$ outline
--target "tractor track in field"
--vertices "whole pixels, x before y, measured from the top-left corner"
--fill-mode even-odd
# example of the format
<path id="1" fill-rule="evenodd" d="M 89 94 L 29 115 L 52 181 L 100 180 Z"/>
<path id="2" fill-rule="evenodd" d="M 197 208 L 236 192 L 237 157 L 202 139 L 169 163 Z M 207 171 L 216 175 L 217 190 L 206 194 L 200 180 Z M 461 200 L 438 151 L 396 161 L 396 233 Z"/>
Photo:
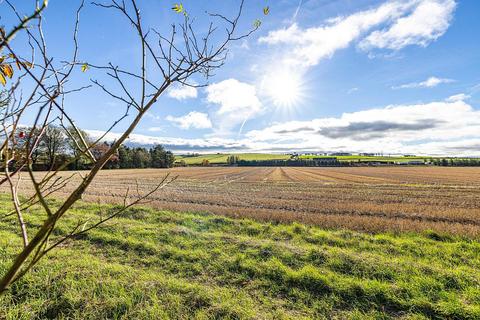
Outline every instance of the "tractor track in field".
<path id="1" fill-rule="evenodd" d="M 127 188 L 135 190 L 138 183 L 140 193 L 148 193 L 168 172 L 172 176 L 178 176 L 178 180 L 161 191 L 149 197 L 149 204 L 160 209 L 183 211 L 199 211 L 231 216 L 290 222 L 297 221 L 335 228 L 348 228 L 365 231 L 419 231 L 428 229 L 470 235 L 480 235 L 480 168 L 324 168 L 282 167 L 201 167 L 197 168 L 176 168 L 169 170 L 150 169 L 128 170 L 102 170 L 86 192 L 83 200 L 95 202 L 122 203 Z M 80 175 L 54 195 L 61 198 L 68 195 L 80 181 Z M 22 180 L 20 189 L 23 195 L 32 195 L 33 187 Z M 60 174 L 66 177 L 73 173 L 66 172 Z M 9 190 L 0 188 L 4 193 Z"/>

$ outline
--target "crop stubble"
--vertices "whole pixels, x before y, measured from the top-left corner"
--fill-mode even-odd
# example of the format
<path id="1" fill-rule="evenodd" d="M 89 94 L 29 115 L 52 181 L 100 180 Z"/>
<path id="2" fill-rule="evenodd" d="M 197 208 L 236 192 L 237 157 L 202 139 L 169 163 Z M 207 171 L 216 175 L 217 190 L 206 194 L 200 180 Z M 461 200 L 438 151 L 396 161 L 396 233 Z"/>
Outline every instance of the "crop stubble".
<path id="1" fill-rule="evenodd" d="M 137 183 L 141 192 L 148 192 L 167 172 L 179 179 L 151 197 L 148 205 L 161 209 L 180 211 L 202 211 L 234 217 L 246 217 L 264 220 L 287 222 L 299 222 L 318 225 L 329 228 L 344 228 L 372 232 L 390 231 L 394 232 L 431 230 L 475 237 L 480 236 L 480 168 L 410 167 L 305 168 L 283 167 L 255 167 L 251 168 L 231 167 L 191 167 L 169 169 L 103 170 L 86 192 L 84 199 L 104 203 L 122 203 L 127 187 L 135 191 Z M 72 183 L 54 196 L 60 197 L 74 188 Z M 23 184 L 21 188 L 25 194 L 32 192 L 30 185 Z M 66 171 L 63 175 L 72 174 Z"/>

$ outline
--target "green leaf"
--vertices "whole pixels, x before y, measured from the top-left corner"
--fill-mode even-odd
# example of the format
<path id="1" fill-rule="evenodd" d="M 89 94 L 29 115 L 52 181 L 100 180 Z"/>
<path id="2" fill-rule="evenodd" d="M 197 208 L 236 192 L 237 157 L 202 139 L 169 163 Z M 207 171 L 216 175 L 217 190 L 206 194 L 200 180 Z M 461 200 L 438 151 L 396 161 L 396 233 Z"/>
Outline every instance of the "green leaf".
<path id="1" fill-rule="evenodd" d="M 85 72 L 90 68 L 87 63 L 84 63 L 81 67 L 81 71 L 84 72 Z"/>
<path id="2" fill-rule="evenodd" d="M 263 11 L 264 15 L 268 15 L 270 13 L 270 9 L 269 6 L 267 6 L 263 8 Z"/>
<path id="3" fill-rule="evenodd" d="M 253 27 L 257 29 L 261 26 L 262 22 L 258 19 L 256 19 L 253 23 Z"/>

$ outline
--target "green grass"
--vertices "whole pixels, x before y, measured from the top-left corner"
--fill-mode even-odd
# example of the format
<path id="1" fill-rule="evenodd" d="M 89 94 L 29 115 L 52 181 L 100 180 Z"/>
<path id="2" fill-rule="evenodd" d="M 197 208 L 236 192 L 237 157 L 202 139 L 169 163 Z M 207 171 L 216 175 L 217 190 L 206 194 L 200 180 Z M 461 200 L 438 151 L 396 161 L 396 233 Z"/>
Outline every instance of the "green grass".
<path id="1" fill-rule="evenodd" d="M 184 160 L 187 165 L 201 165 L 204 160 L 208 160 L 210 164 L 223 164 L 227 162 L 228 154 L 209 154 L 207 155 L 203 155 L 191 157 L 174 156 L 176 161 L 180 161 Z"/>
<path id="2" fill-rule="evenodd" d="M 363 162 L 367 161 L 390 162 L 406 162 L 414 160 L 429 160 L 433 157 L 410 156 L 406 157 L 390 156 L 366 156 L 352 155 L 350 156 L 336 156 L 339 161 L 350 161 Z M 299 157 L 302 159 L 310 159 L 318 157 L 326 157 L 331 158 L 335 156 L 323 156 L 303 155 Z"/>
<path id="3" fill-rule="evenodd" d="M 201 165 L 203 160 L 208 160 L 210 164 L 227 164 L 227 159 L 231 154 L 206 154 L 192 157 L 180 156 L 176 155 L 176 161 L 184 160 L 187 165 Z M 241 154 L 233 154 L 238 156 L 240 160 L 245 160 L 249 161 L 256 160 L 285 160 L 290 159 L 290 155 L 278 154 L 270 154 L 248 153 Z"/>
<path id="4" fill-rule="evenodd" d="M 41 319 L 50 318 L 101 319 L 329 319 L 480 319 L 480 245 L 477 240 L 428 232 L 421 234 L 368 234 L 342 230 L 325 230 L 307 225 L 264 223 L 242 219 L 232 219 L 206 214 L 157 211 L 147 208 L 134 208 L 109 224 L 52 253 L 0 299 L 0 319 Z M 0 223 L 0 274 L 4 272 L 21 244 L 14 220 L 2 219 Z M 114 207 L 80 203 L 75 207 L 69 220 L 59 226 L 58 234 L 65 233 L 80 219 L 85 219 L 100 211 L 106 214 Z M 29 226 L 39 225 L 41 213 L 38 207 L 26 213 Z M 0 214 L 9 209 L 5 197 L 0 197 Z"/>
<path id="5" fill-rule="evenodd" d="M 357 155 L 345 156 L 328 156 L 306 155 L 300 155 L 299 159 L 309 159 L 321 157 L 322 158 L 336 158 L 342 162 L 366 162 L 370 161 L 379 162 L 406 162 L 415 160 L 426 161 L 431 161 L 433 158 L 438 160 L 443 158 L 434 157 L 416 156 L 361 156 Z M 184 160 L 186 165 L 201 165 L 203 160 L 208 160 L 210 164 L 227 164 L 227 160 L 230 154 L 205 154 L 191 157 L 182 155 L 176 155 L 176 161 Z M 235 153 L 234 155 L 238 156 L 240 160 L 244 160 L 251 161 L 255 160 L 259 161 L 264 160 L 287 160 L 291 158 L 291 156 L 287 154 L 273 154 L 251 153 L 247 153 L 239 154 Z M 444 159 L 455 161 L 454 162 L 466 160 L 471 160 L 468 158 L 447 158 Z"/>

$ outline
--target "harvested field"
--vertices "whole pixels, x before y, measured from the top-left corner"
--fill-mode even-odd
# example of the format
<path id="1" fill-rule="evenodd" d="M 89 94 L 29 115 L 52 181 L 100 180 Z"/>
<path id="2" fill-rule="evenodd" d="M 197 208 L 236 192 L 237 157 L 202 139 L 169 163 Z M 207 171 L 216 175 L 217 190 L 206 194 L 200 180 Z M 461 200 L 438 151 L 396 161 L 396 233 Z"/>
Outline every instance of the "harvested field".
<path id="1" fill-rule="evenodd" d="M 285 222 L 297 221 L 329 228 L 344 228 L 372 232 L 390 231 L 394 232 L 431 230 L 475 237 L 480 236 L 480 168 L 420 167 L 375 167 L 331 168 L 255 167 L 251 168 L 229 167 L 193 167 L 193 168 L 121 170 L 103 170 L 85 194 L 85 200 L 103 203 L 122 203 L 127 187 L 135 191 L 138 185 L 140 193 L 147 192 L 168 173 L 179 178 L 175 182 L 150 197 L 150 205 L 156 208 L 180 211 L 206 212 L 234 217 L 242 217 Z M 60 197 L 73 188 L 75 180 L 71 184 L 57 193 L 55 197 Z M 32 192 L 30 186 L 23 186 L 24 192 Z M 62 175 L 72 175 L 70 171 Z"/>

